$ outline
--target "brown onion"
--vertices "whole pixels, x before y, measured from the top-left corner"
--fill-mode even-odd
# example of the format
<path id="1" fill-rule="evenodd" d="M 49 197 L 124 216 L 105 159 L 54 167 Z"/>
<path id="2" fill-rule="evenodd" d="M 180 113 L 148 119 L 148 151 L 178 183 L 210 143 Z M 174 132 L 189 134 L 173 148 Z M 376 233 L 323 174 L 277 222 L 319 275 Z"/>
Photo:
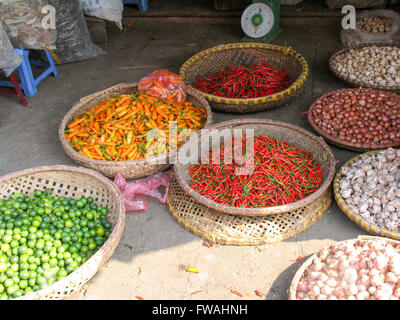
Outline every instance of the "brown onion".
<path id="1" fill-rule="evenodd" d="M 348 143 L 358 143 L 382 145 L 383 144 L 390 144 L 395 145 L 400 143 L 400 95 L 392 92 L 375 90 L 371 88 L 360 88 L 356 89 L 343 89 L 319 98 L 311 109 L 311 115 L 315 124 L 327 134 L 335 139 L 342 140 Z"/>

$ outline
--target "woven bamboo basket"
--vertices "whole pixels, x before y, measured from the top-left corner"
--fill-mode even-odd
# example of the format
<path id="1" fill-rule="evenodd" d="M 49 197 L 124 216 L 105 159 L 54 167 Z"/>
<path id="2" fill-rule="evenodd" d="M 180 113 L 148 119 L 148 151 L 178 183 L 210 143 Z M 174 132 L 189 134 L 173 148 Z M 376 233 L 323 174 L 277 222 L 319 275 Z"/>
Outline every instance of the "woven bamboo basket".
<path id="1" fill-rule="evenodd" d="M 396 240 L 400 240 L 400 233 L 398 232 L 391 231 L 387 229 L 369 221 L 360 215 L 355 212 L 347 205 L 345 201 L 340 194 L 340 190 L 341 170 L 338 170 L 334 179 L 333 186 L 334 197 L 340 209 L 346 214 L 348 218 L 354 222 L 360 227 L 366 231 L 372 234 L 385 237 L 391 238 Z M 377 150 L 364 153 L 350 160 L 344 164 L 342 168 L 347 167 L 359 159 L 364 155 L 368 155 L 377 154 L 382 151 Z"/>
<path id="2" fill-rule="evenodd" d="M 321 165 L 324 172 L 320 188 L 312 194 L 298 201 L 284 205 L 271 207 L 259 208 L 241 208 L 222 205 L 202 195 L 190 187 L 191 177 L 188 170 L 191 164 L 181 164 L 178 157 L 178 162 L 174 167 L 175 176 L 182 189 L 196 201 L 216 211 L 228 214 L 248 216 L 262 216 L 285 213 L 308 205 L 324 194 L 332 182 L 335 172 L 335 159 L 333 154 L 323 139 L 297 126 L 287 123 L 277 121 L 262 119 L 240 119 L 220 123 L 210 126 L 208 130 L 204 130 L 197 136 L 201 139 L 211 140 L 211 146 L 219 146 L 221 139 L 215 139 L 219 132 L 230 132 L 234 129 L 246 130 L 247 129 L 254 130 L 254 135 L 259 136 L 264 135 L 271 136 L 295 145 L 300 148 L 308 150 Z M 198 144 L 197 139 L 189 139 L 181 148 L 182 155 L 186 155 L 193 148 L 198 148 Z"/>
<path id="3" fill-rule="evenodd" d="M 64 299 L 74 293 L 79 292 L 83 285 L 88 282 L 112 255 L 117 246 L 125 226 L 125 209 L 122 197 L 117 187 L 110 181 L 97 172 L 84 168 L 59 165 L 57 166 L 48 166 L 29 169 L 9 174 L 0 178 L 0 198 L 8 198 L 13 192 L 20 192 L 27 195 L 32 193 L 35 189 L 44 190 L 47 188 L 53 189 L 53 194 L 58 196 L 71 197 L 78 199 L 83 196 L 85 197 L 92 196 L 97 204 L 109 208 L 109 213 L 108 218 L 112 225 L 112 231 L 108 239 L 98 251 L 81 266 L 63 279 L 46 288 L 23 296 L 18 299 L 27 300 L 35 300 Z"/>
<path id="4" fill-rule="evenodd" d="M 66 127 L 72 120 L 75 116 L 83 113 L 99 103 L 113 96 L 124 94 L 130 94 L 137 91 L 137 83 L 122 83 L 106 89 L 92 94 L 81 99 L 64 117 L 59 127 L 59 136 L 63 149 L 70 158 L 82 166 L 94 169 L 102 173 L 106 176 L 111 178 L 115 177 L 118 172 L 122 173 L 126 179 L 136 179 L 148 176 L 167 169 L 171 166 L 168 160 L 175 154 L 176 150 L 166 153 L 142 159 L 126 161 L 107 161 L 91 159 L 80 154 L 73 149 L 66 139 L 64 133 Z M 186 100 L 192 102 L 194 107 L 200 108 L 203 107 L 206 111 L 207 120 L 206 121 L 205 128 L 212 123 L 212 112 L 208 103 L 204 98 L 193 90 L 188 87 Z"/>
<path id="5" fill-rule="evenodd" d="M 373 143 L 369 144 L 355 143 L 347 142 L 339 139 L 328 134 L 324 131 L 316 124 L 312 115 L 312 112 L 316 105 L 323 99 L 332 95 L 334 95 L 339 92 L 343 92 L 349 89 L 339 89 L 328 93 L 320 97 L 313 102 L 309 109 L 307 115 L 308 117 L 308 121 L 314 130 L 332 144 L 341 148 L 342 148 L 359 152 L 363 152 L 387 148 L 392 147 L 396 147 L 400 145 L 400 140 L 399 142 L 388 145 L 381 144 L 379 145 Z"/>
<path id="6" fill-rule="evenodd" d="M 307 269 L 312 263 L 314 258 L 315 258 L 319 255 L 322 250 L 327 249 L 331 246 L 328 246 L 311 255 L 300 267 L 296 272 L 292 280 L 289 290 L 289 300 L 296 300 L 297 294 L 297 289 L 299 282 L 303 276 Z M 396 241 L 381 237 L 369 236 L 361 235 L 356 239 L 351 239 L 342 241 L 335 244 L 336 245 L 338 245 L 342 243 L 360 241 L 358 240 L 365 241 L 382 240 L 397 244 L 399 244 L 399 241 Z"/>
<path id="7" fill-rule="evenodd" d="M 282 241 L 302 232 L 318 221 L 328 210 L 331 204 L 332 198 L 332 192 L 330 188 L 320 197 L 313 202 L 306 206 L 286 213 L 266 216 L 265 217 L 239 216 L 225 214 L 213 210 L 195 201 L 182 190 L 174 177 L 170 184 L 167 201 L 172 217 L 185 229 L 190 232 L 213 243 L 226 245 L 253 246 L 263 245 Z"/>
<path id="8" fill-rule="evenodd" d="M 302 93 L 305 84 L 309 74 L 309 68 L 307 62 L 303 56 L 290 48 L 270 44 L 258 43 L 234 43 L 214 47 L 200 52 L 187 60 L 180 68 L 180 74 L 189 86 L 193 84 L 197 76 L 212 76 L 218 73 L 222 68 L 245 66 L 256 63 L 263 60 L 267 63 L 271 64 L 274 69 L 280 69 L 285 68 L 285 71 L 294 81 L 290 87 L 283 91 L 272 95 L 251 99 L 241 99 L 225 98 L 205 93 L 195 89 L 194 90 L 203 96 L 209 101 L 212 108 L 219 111 L 237 113 L 248 113 L 261 111 L 280 106 L 290 102 Z"/>
<path id="9" fill-rule="evenodd" d="M 400 48 L 400 45 L 382 44 L 364 44 L 366 45 L 354 46 L 345 48 L 340 50 L 336 52 L 330 57 L 329 62 L 329 67 L 332 73 L 338 78 L 345 83 L 352 87 L 369 87 L 380 90 L 395 91 L 400 92 L 400 86 L 390 86 L 372 85 L 364 83 L 359 80 L 353 80 L 338 71 L 334 64 L 335 59 L 339 56 L 348 52 L 353 49 L 358 50 L 356 49 L 361 49 L 365 47 L 370 47 L 374 46 L 381 47 L 395 47 Z"/>

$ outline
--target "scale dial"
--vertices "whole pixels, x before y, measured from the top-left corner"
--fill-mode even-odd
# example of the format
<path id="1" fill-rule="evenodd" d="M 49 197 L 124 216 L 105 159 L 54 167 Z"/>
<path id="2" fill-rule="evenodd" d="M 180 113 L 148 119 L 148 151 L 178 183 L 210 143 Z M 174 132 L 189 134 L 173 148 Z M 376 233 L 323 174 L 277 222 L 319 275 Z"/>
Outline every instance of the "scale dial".
<path id="1" fill-rule="evenodd" d="M 275 21 L 275 17 L 273 11 L 270 6 L 264 3 L 253 3 L 246 8 L 243 13 L 241 19 L 241 25 L 244 33 L 248 36 L 252 38 L 261 38 L 267 35 L 272 29 L 274 25 Z"/>

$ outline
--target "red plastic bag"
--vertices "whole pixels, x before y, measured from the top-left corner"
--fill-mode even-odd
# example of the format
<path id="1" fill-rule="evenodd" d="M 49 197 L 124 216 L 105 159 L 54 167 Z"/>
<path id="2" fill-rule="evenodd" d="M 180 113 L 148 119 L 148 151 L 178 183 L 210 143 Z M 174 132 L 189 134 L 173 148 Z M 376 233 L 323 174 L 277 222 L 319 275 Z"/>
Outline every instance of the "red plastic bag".
<path id="1" fill-rule="evenodd" d="M 140 80 L 138 84 L 138 89 L 140 93 L 160 98 L 164 100 L 171 100 L 175 102 L 181 102 L 185 101 L 186 95 L 186 86 L 182 77 L 165 69 L 161 69 L 155 71 L 147 76 Z"/>
<path id="2" fill-rule="evenodd" d="M 114 180 L 114 182 L 121 192 L 124 200 L 125 207 L 127 212 L 132 211 L 138 211 L 143 212 L 147 210 L 147 200 L 146 196 L 150 196 L 157 199 L 164 204 L 166 203 L 167 196 L 169 188 L 169 184 L 171 176 L 171 172 L 161 172 L 145 178 L 135 181 L 136 182 L 127 183 L 125 179 L 121 173 L 117 174 Z M 165 186 L 165 191 L 164 195 L 157 189 L 161 186 Z"/>

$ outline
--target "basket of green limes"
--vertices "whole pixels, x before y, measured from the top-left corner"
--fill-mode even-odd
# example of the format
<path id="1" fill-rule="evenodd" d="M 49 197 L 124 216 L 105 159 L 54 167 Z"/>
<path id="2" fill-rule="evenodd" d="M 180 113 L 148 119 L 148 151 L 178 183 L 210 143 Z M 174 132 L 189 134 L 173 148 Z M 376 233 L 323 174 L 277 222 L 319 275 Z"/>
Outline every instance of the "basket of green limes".
<path id="1" fill-rule="evenodd" d="M 0 299 L 63 299 L 80 290 L 112 255 L 120 239 L 125 223 L 125 209 L 122 197 L 117 187 L 110 181 L 95 171 L 83 168 L 64 166 L 50 166 L 24 170 L 4 176 L 0 178 Z"/>

